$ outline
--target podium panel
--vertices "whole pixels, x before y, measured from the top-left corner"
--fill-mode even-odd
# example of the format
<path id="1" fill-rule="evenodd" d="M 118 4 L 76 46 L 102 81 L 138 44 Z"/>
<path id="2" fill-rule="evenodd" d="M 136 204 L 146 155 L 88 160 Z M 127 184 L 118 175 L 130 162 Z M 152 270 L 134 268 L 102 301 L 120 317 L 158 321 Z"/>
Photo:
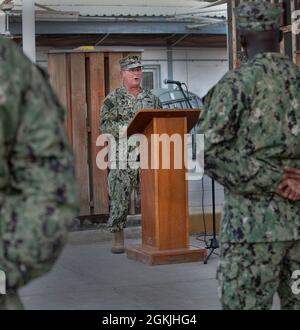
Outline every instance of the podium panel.
<path id="1" fill-rule="evenodd" d="M 189 238 L 188 182 L 186 178 L 185 160 L 187 160 L 187 148 L 184 136 L 192 126 L 192 121 L 198 119 L 199 111 L 191 110 L 140 110 L 133 119 L 128 129 L 129 135 L 142 132 L 147 137 L 148 147 L 144 151 L 141 147 L 141 163 L 147 163 L 149 167 L 141 170 L 141 201 L 142 223 L 142 244 L 138 246 L 128 246 L 127 251 L 127 257 L 153 265 L 159 264 L 188 262 L 204 260 L 206 256 L 206 249 L 194 248 L 190 247 Z"/>

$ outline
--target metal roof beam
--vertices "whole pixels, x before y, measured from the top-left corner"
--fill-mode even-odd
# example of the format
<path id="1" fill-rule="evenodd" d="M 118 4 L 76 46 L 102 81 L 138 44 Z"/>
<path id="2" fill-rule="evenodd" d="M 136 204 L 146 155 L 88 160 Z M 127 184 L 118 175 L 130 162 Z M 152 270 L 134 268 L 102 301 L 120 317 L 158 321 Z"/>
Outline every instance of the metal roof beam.
<path id="1" fill-rule="evenodd" d="M 187 37 L 189 36 L 189 34 L 185 34 L 172 44 L 171 43 L 170 47 L 175 47 L 177 45 Z"/>
<path id="2" fill-rule="evenodd" d="M 97 42 L 95 45 L 96 46 L 98 46 L 109 37 L 110 34 L 108 33 L 98 41 Z"/>
<path id="3" fill-rule="evenodd" d="M 170 21 L 148 22 L 124 21 L 114 22 L 116 21 L 102 21 L 100 20 L 84 21 L 79 20 L 79 21 L 55 21 L 55 25 L 53 21 L 36 21 L 36 34 L 42 35 L 43 34 L 117 34 L 145 34 L 149 33 L 154 34 L 187 34 L 191 33 L 191 29 L 188 28 L 188 22 L 174 22 Z M 207 25 L 201 28 L 192 30 L 192 34 L 221 34 L 226 35 L 226 23 L 222 24 L 214 25 Z M 14 35 L 18 35 L 22 33 L 22 24 L 20 19 L 10 17 L 10 32 Z"/>

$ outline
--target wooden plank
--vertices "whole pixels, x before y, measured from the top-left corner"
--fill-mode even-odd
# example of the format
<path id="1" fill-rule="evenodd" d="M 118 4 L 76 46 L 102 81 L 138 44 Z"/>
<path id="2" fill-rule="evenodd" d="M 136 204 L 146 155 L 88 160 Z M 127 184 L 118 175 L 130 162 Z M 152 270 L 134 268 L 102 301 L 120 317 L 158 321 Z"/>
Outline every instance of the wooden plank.
<path id="1" fill-rule="evenodd" d="M 72 121 L 73 123 L 72 115 L 72 111 L 71 92 L 71 57 L 68 53 L 66 56 L 66 63 L 67 71 L 66 76 L 67 96 L 67 113 L 66 122 L 69 141 L 73 147 L 73 130 Z"/>
<path id="2" fill-rule="evenodd" d="M 62 105 L 66 107 L 67 103 L 66 84 L 66 58 L 65 54 L 49 54 L 48 59 L 48 72 L 50 76 L 50 82 L 60 101 Z"/>
<path id="3" fill-rule="evenodd" d="M 291 33 L 292 37 L 292 58 L 294 63 L 297 63 L 297 52 L 296 54 L 297 48 L 297 36 L 293 32 Z M 292 14 L 296 9 L 296 2 L 295 0 L 291 0 L 290 5 L 291 11 L 290 15 L 292 16 Z M 292 22 L 292 18 L 291 16 L 291 20 Z"/>
<path id="4" fill-rule="evenodd" d="M 184 249 L 175 249 L 160 251 L 161 250 L 156 250 L 147 246 L 130 246 L 126 249 L 127 253 L 127 257 L 130 259 L 136 260 L 146 264 L 152 265 L 156 265 L 173 264 L 204 261 L 207 255 L 207 250 L 193 247 L 191 247 Z"/>
<path id="5" fill-rule="evenodd" d="M 233 67 L 234 69 L 238 67 L 239 63 L 238 62 L 238 58 L 237 54 L 238 50 L 237 41 L 237 35 L 236 20 L 234 11 L 236 6 L 236 1 L 231 1 L 231 8 L 232 26 L 232 61 Z"/>
<path id="6" fill-rule="evenodd" d="M 190 132 L 197 122 L 202 109 L 172 109 L 172 111 L 167 111 L 164 109 L 142 109 L 136 113 L 133 118 L 129 123 L 127 130 L 127 136 L 129 137 L 136 133 L 143 134 L 144 130 L 149 124 L 152 120 L 154 116 L 158 118 L 158 117 L 163 118 L 173 118 L 175 113 L 179 117 L 188 117 L 188 121 L 187 132 Z"/>
<path id="7" fill-rule="evenodd" d="M 72 119 L 73 137 L 73 146 L 76 162 L 76 174 L 79 185 L 80 215 L 89 215 L 90 213 L 89 182 L 87 148 L 88 148 L 87 141 L 87 117 L 86 94 L 86 85 L 85 62 L 85 55 L 80 53 L 74 53 L 70 55 L 71 73 L 71 100 L 73 115 Z"/>
<path id="8" fill-rule="evenodd" d="M 155 171 L 151 167 L 151 160 L 152 158 L 150 144 L 151 146 L 151 136 L 154 132 L 153 120 L 151 121 L 144 131 L 144 135 L 147 137 L 148 143 L 148 149 L 141 149 L 141 159 L 142 163 L 146 158 L 148 161 L 148 165 L 149 169 L 141 169 L 141 199 L 142 221 L 142 239 L 143 245 L 148 246 L 153 248 L 157 248 L 159 238 L 158 235 L 159 235 L 157 222 L 158 216 L 158 211 L 157 207 L 158 201 L 157 187 Z"/>
<path id="9" fill-rule="evenodd" d="M 123 53 L 119 52 L 115 52 L 113 53 L 109 53 L 109 90 L 112 91 L 117 88 L 121 86 L 120 69 L 119 61 L 122 57 L 123 59 Z"/>
<path id="10" fill-rule="evenodd" d="M 68 83 L 68 77 L 67 79 L 68 74 L 67 65 L 66 54 L 49 54 L 48 59 L 48 70 L 50 77 L 50 82 L 60 102 L 65 109 L 65 125 L 69 142 L 72 144 L 72 112 L 68 100 L 68 92 L 69 88 Z"/>
<path id="11" fill-rule="evenodd" d="M 187 181 L 185 177 L 186 172 L 184 165 L 184 150 L 183 139 L 184 135 L 187 131 L 187 118 L 154 118 L 154 134 L 166 134 L 171 137 L 174 134 L 180 135 L 179 145 L 171 143 L 169 155 L 170 159 L 170 169 L 163 169 L 162 162 L 162 156 L 166 157 L 166 152 L 163 148 L 161 143 L 153 148 L 159 150 L 159 158 L 160 162 L 159 169 L 155 170 L 157 179 L 157 194 L 158 205 L 157 203 L 158 213 L 157 224 L 159 232 L 157 246 L 159 250 L 178 249 L 189 248 L 188 193 Z M 179 160 L 181 167 L 180 169 L 175 167 L 175 159 Z M 180 159 L 177 155 L 181 155 Z"/>
<path id="12" fill-rule="evenodd" d="M 109 213 L 109 202 L 107 180 L 107 171 L 101 170 L 96 166 L 96 157 L 101 148 L 96 146 L 96 141 L 100 133 L 99 127 L 100 117 L 100 109 L 103 103 L 105 96 L 104 58 L 104 53 L 93 53 L 89 55 L 89 74 L 90 84 L 89 82 L 90 90 L 88 102 L 89 125 L 91 129 L 91 164 L 90 162 L 91 170 L 91 186 L 93 198 L 94 210 L 93 210 L 95 214 L 105 214 Z"/>
<path id="13" fill-rule="evenodd" d="M 105 40 L 104 44 L 106 48 L 117 46 L 122 47 L 122 46 L 126 47 L 129 45 L 136 46 L 137 48 L 152 47 L 165 47 L 165 41 L 169 34 L 147 34 L 146 36 L 143 34 L 125 34 L 127 35 L 121 34 L 111 34 L 109 38 Z M 99 36 L 92 34 L 83 34 L 69 35 L 67 39 L 64 34 L 57 35 L 37 35 L 37 45 L 63 49 L 67 49 L 79 47 L 85 44 L 93 45 L 99 40 Z M 201 35 L 197 34 L 192 34 L 180 42 L 181 47 L 203 47 L 207 46 L 218 47 L 226 47 L 226 35 L 209 35 L 205 34 Z M 174 38 L 170 40 L 177 41 Z"/>

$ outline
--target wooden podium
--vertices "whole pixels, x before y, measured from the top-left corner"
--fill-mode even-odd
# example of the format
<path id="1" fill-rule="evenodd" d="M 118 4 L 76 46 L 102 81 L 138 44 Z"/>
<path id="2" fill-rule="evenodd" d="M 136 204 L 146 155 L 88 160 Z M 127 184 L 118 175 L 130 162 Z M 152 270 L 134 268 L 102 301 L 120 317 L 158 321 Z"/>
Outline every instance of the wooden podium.
<path id="1" fill-rule="evenodd" d="M 163 134 L 184 141 L 184 137 L 195 125 L 199 117 L 200 110 L 177 110 L 173 109 L 167 110 L 143 109 L 136 113 L 129 125 L 127 132 L 128 137 L 135 134 L 142 134 L 147 137 L 148 148 L 141 147 L 141 164 L 145 163 L 145 159 L 148 155 L 148 169 L 141 169 L 141 202 L 142 224 L 142 244 L 137 246 L 127 246 L 127 254 L 129 258 L 153 265 L 174 263 L 191 262 L 204 260 L 206 256 L 206 249 L 191 247 L 189 243 L 189 221 L 188 198 L 188 184 L 184 162 L 187 157 L 187 147 L 183 143 L 170 143 L 169 155 L 163 149 L 163 144 L 154 138 Z M 170 157 L 170 166 L 167 170 L 162 165 L 162 155 Z M 179 170 L 178 161 L 182 165 Z M 155 170 L 151 165 L 156 164 Z"/>

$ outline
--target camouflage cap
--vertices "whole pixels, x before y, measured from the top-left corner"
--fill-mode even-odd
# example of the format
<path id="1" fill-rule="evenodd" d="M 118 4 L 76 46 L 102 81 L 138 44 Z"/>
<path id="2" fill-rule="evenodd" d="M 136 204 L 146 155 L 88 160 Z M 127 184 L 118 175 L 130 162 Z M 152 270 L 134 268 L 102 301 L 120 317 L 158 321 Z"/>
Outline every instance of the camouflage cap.
<path id="1" fill-rule="evenodd" d="M 121 69 L 124 70 L 130 69 L 138 67 L 142 67 L 141 61 L 141 57 L 139 56 L 134 55 L 130 55 L 128 56 L 123 58 L 119 61 Z"/>
<path id="2" fill-rule="evenodd" d="M 282 11 L 278 4 L 272 3 L 266 0 L 264 1 L 250 0 L 246 0 L 241 2 L 241 3 L 235 10 L 236 17 L 237 21 L 237 28 L 242 30 L 261 31 L 276 29 L 280 28 L 280 15 Z"/>

